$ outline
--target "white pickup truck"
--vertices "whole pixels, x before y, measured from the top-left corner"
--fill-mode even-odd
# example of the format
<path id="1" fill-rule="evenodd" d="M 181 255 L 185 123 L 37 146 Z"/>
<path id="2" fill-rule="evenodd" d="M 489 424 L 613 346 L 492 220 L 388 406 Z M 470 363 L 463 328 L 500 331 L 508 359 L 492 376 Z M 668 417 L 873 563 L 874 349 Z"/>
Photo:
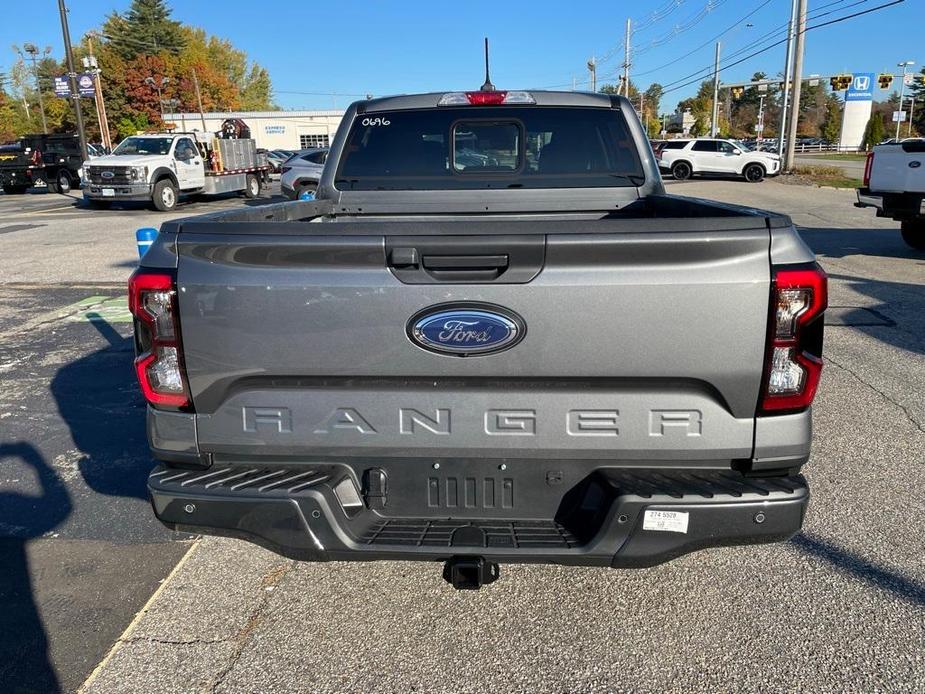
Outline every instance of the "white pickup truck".
<path id="1" fill-rule="evenodd" d="M 904 241 L 914 249 L 925 251 L 925 138 L 907 139 L 901 143 L 876 146 L 868 155 L 862 187 L 857 191 L 858 200 L 856 207 L 876 207 L 878 217 L 888 217 L 901 222 L 901 231 Z"/>
<path id="2" fill-rule="evenodd" d="M 85 163 L 83 167 L 83 197 L 90 207 L 103 207 L 117 201 L 150 201 L 157 210 L 166 211 L 174 209 L 181 195 L 242 192 L 249 198 L 255 198 L 268 180 L 269 169 L 265 159 L 259 160 L 254 141 L 247 139 L 201 141 L 202 133 L 170 133 L 129 136 L 111 154 Z"/>

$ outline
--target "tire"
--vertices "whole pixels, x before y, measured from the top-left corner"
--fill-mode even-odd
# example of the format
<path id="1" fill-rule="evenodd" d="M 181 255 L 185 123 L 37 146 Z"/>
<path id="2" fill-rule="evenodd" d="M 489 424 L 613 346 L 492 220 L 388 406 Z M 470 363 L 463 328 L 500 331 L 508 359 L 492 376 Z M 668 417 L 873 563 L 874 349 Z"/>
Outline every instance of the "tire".
<path id="1" fill-rule="evenodd" d="M 902 222 L 901 231 L 902 238 L 907 245 L 916 250 L 921 251 L 925 251 L 925 220 L 918 220 L 914 221 L 906 221 Z"/>
<path id="2" fill-rule="evenodd" d="M 256 174 L 247 174 L 246 179 L 246 184 L 244 192 L 244 197 L 251 199 L 258 197 L 260 190 L 260 181 Z"/>
<path id="3" fill-rule="evenodd" d="M 317 184 L 313 183 L 299 183 L 295 188 L 295 199 L 298 200 L 303 193 L 308 192 L 315 194 L 317 190 Z"/>
<path id="4" fill-rule="evenodd" d="M 175 184 L 169 179 L 165 178 L 157 182 L 154 187 L 153 192 L 152 201 L 155 208 L 160 211 L 172 211 L 176 206 L 178 198 L 178 190 Z"/>
<path id="5" fill-rule="evenodd" d="M 686 180 L 690 178 L 692 174 L 692 169 L 690 164 L 682 161 L 674 164 L 671 168 L 671 173 L 675 180 Z"/>
<path id="6" fill-rule="evenodd" d="M 50 182 L 49 185 L 49 189 L 53 192 L 57 192 L 63 194 L 71 193 L 72 185 L 70 174 L 66 171 L 62 170 L 57 175 L 55 185 L 55 190 L 52 190 Z"/>
<path id="7" fill-rule="evenodd" d="M 756 183 L 761 182 L 764 178 L 766 173 L 764 167 L 759 164 L 748 164 L 743 171 L 743 177 L 747 182 Z"/>

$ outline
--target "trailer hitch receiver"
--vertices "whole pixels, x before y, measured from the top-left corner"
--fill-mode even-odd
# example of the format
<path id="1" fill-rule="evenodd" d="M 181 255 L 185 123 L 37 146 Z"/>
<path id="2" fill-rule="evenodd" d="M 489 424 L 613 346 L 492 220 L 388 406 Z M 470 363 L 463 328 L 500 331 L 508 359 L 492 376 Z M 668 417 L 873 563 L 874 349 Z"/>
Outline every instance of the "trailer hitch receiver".
<path id="1" fill-rule="evenodd" d="M 488 561 L 483 557 L 453 557 L 444 564 L 443 575 L 445 580 L 452 584 L 456 590 L 477 590 L 483 585 L 489 584 L 497 580 L 499 576 L 499 567 L 497 563 Z"/>

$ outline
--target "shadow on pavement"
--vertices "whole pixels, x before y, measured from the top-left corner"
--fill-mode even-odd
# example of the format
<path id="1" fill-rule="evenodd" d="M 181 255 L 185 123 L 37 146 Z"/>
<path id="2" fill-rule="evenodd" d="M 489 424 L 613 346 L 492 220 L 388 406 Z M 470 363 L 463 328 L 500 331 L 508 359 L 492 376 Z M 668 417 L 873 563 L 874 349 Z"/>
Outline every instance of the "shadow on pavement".
<path id="1" fill-rule="evenodd" d="M 925 606 L 925 585 L 914 580 L 905 577 L 893 570 L 882 567 L 838 546 L 831 542 L 806 533 L 802 533 L 793 538 L 790 542 L 804 553 L 826 562 L 837 570 L 841 572 L 862 580 L 882 590 L 892 593 L 898 597 L 918 606 Z"/>
<path id="2" fill-rule="evenodd" d="M 920 259 L 925 264 L 925 253 L 911 249 L 901 238 L 898 222 L 895 229 L 856 229 L 801 227 L 799 231 L 800 235 L 816 254 L 831 258 L 862 255 L 914 259 Z"/>
<path id="3" fill-rule="evenodd" d="M 38 493 L 34 495 L 0 490 L 0 604 L 0 691 L 11 694 L 60 692 L 58 680 L 49 658 L 47 637 L 32 591 L 26 546 L 29 539 L 39 537 L 56 527 L 68 517 L 71 511 L 70 498 L 61 480 L 33 446 L 24 442 L 0 443 L 0 461 L 5 466 L 18 462 L 33 470 L 37 481 Z"/>
<path id="4" fill-rule="evenodd" d="M 145 429 L 145 407 L 131 374 L 134 351 L 132 338 L 122 336 L 106 322 L 99 320 L 91 323 L 108 342 L 108 346 L 87 355 L 61 368 L 51 382 L 51 390 L 61 415 L 70 430 L 75 445 L 84 454 L 79 461 L 79 470 L 88 486 L 94 491 L 102 494 L 147 499 L 146 482 L 152 463 L 148 453 Z"/>

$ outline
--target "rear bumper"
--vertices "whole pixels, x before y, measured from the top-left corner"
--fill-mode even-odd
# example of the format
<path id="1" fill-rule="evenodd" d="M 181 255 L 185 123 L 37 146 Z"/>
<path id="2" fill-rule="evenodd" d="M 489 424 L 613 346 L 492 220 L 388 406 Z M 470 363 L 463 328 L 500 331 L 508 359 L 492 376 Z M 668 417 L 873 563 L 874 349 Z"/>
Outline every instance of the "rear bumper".
<path id="1" fill-rule="evenodd" d="M 873 194 L 866 188 L 857 189 L 857 196 L 858 202 L 854 205 L 861 208 L 870 207 L 876 208 L 879 210 L 883 210 L 883 199 L 882 195 Z"/>
<path id="2" fill-rule="evenodd" d="M 243 538 L 299 560 L 444 560 L 461 556 L 479 556 L 495 562 L 640 567 L 655 565 L 701 548 L 784 541 L 800 530 L 810 494 L 803 476 L 751 479 L 730 471 L 655 471 L 600 468 L 571 486 L 553 472 L 535 468 L 485 475 L 488 468 L 473 470 L 471 464 L 448 462 L 438 474 L 430 465 L 414 479 L 390 479 L 370 468 L 359 474 L 349 465 L 331 464 L 291 467 L 216 464 L 206 470 L 183 470 L 159 465 L 149 477 L 149 491 L 156 516 L 170 528 Z"/>
<path id="3" fill-rule="evenodd" d="M 876 208 L 878 217 L 887 217 L 900 221 L 918 219 L 925 216 L 925 194 L 913 192 L 903 193 L 876 193 L 867 188 L 861 188 L 857 190 L 857 201 L 854 206 L 862 208 L 869 207 Z"/>

